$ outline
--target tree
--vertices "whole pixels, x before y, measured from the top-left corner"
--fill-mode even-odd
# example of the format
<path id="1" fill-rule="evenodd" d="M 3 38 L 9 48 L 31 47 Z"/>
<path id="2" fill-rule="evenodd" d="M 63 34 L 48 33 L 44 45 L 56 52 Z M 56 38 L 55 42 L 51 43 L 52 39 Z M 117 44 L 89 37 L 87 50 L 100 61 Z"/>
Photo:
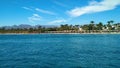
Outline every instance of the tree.
<path id="1" fill-rule="evenodd" d="M 94 25 L 94 21 L 91 21 L 89 25 L 89 30 L 94 30 L 95 26 Z"/>
<path id="2" fill-rule="evenodd" d="M 85 25 L 81 26 L 82 29 L 85 30 L 89 30 L 89 25 Z"/>
<path id="3" fill-rule="evenodd" d="M 6 31 L 5 27 L 1 27 L 0 31 L 1 33 L 5 33 Z"/>
<path id="4" fill-rule="evenodd" d="M 79 25 L 75 25 L 75 28 L 73 29 L 78 30 L 80 26 Z"/>
<path id="5" fill-rule="evenodd" d="M 33 28 L 29 28 L 29 33 L 33 33 L 34 29 Z"/>
<path id="6" fill-rule="evenodd" d="M 115 22 L 112 20 L 109 22 L 112 24 Z"/>
<path id="7" fill-rule="evenodd" d="M 38 29 L 41 29 L 42 27 L 43 26 L 38 26 Z"/>
<path id="8" fill-rule="evenodd" d="M 41 33 L 42 27 L 43 26 L 38 26 L 38 31 L 37 29 L 38 33 Z"/>
<path id="9" fill-rule="evenodd" d="M 70 28 L 68 24 L 64 24 L 66 25 L 61 25 L 60 28 L 62 30 L 69 30 Z"/>
<path id="10" fill-rule="evenodd" d="M 120 23 L 118 23 L 116 24 L 117 30 L 119 30 L 120 32 Z"/>
<path id="11" fill-rule="evenodd" d="M 111 21 L 106 22 L 109 24 L 107 24 L 108 30 L 110 30 L 112 29 Z"/>
<path id="12" fill-rule="evenodd" d="M 71 31 L 72 29 L 73 31 L 73 25 L 72 24 L 69 26 Z"/>
<path id="13" fill-rule="evenodd" d="M 102 30 L 103 26 L 102 22 L 99 22 L 99 24 L 97 24 L 97 28 L 98 30 Z"/>

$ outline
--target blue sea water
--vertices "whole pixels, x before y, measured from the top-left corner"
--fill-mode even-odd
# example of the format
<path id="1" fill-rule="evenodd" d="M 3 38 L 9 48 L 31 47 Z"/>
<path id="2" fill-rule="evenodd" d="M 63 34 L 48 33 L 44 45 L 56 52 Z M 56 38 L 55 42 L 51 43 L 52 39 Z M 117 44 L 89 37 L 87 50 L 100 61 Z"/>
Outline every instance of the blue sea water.
<path id="1" fill-rule="evenodd" d="M 24 35 L 20 34 L 16 35 L 11 35 L 7 34 L 9 35 L 0 35 L 0 68 L 120 68 L 120 35 L 110 34 L 32 34 Z"/>

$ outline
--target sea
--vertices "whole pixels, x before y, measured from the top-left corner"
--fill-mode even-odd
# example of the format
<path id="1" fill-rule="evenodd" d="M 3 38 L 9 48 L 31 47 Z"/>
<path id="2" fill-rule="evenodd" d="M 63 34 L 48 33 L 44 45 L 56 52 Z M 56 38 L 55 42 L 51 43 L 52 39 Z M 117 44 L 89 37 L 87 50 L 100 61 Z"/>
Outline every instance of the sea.
<path id="1" fill-rule="evenodd" d="M 0 34 L 0 68 L 120 68 L 120 34 Z"/>

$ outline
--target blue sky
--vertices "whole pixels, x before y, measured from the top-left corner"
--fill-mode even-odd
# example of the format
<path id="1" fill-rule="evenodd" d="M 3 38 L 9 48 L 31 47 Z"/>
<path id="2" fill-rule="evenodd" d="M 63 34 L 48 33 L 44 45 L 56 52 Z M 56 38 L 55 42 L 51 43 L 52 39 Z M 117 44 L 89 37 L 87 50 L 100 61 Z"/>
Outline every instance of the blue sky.
<path id="1" fill-rule="evenodd" d="M 87 24 L 91 21 L 94 20 L 96 23 L 101 22 L 106 23 L 106 21 L 113 20 L 116 22 L 120 22 L 120 0 L 0 0 L 0 9 L 1 7 L 0 14 L 0 26 L 13 25 L 25 24 L 36 25 L 38 24 L 43 25 L 52 25 L 69 24 Z"/>

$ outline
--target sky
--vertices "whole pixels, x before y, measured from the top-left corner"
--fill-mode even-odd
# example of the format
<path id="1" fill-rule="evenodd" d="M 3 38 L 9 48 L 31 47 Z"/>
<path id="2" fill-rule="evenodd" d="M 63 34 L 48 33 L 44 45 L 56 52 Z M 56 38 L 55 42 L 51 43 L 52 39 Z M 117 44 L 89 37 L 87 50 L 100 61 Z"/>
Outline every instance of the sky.
<path id="1" fill-rule="evenodd" d="M 70 24 L 80 24 L 78 25 L 87 24 L 91 22 L 89 21 L 95 21 L 95 23 L 103 22 L 104 24 L 108 21 L 110 20 L 114 20 L 116 23 L 120 22 L 120 0 L 0 0 L 0 26 L 5 26 L 18 25 L 22 24 L 37 25 L 37 24 L 42 25 L 53 25 Z"/>

